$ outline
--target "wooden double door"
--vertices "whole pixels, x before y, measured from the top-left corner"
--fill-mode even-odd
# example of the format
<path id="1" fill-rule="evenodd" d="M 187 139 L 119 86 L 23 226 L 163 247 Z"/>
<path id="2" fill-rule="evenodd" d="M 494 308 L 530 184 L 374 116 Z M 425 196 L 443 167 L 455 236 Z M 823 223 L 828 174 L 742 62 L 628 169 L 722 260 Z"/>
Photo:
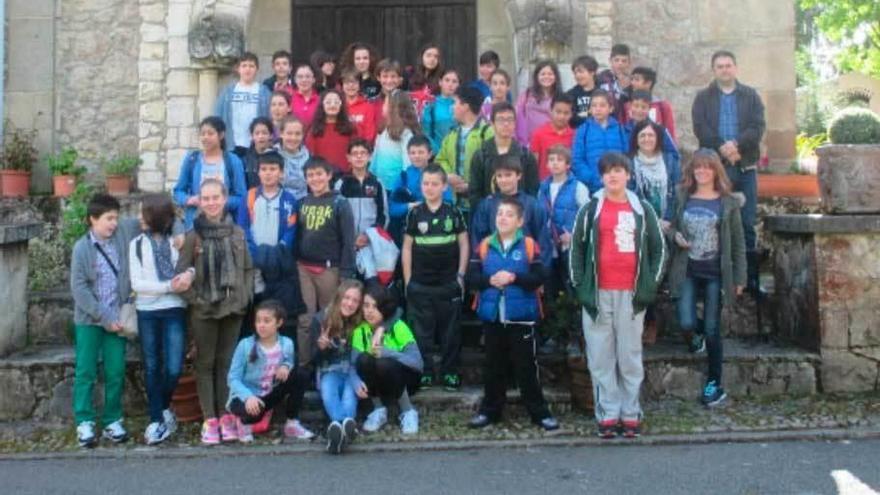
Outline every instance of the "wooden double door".
<path id="1" fill-rule="evenodd" d="M 473 79 L 476 71 L 476 0 L 364 0 L 292 0 L 292 35 L 291 46 L 295 61 L 306 62 L 313 51 L 322 49 L 338 56 L 347 45 L 355 41 L 367 42 L 378 48 L 381 56 L 396 59 L 404 66 L 416 64 L 421 47 L 432 41 L 442 48 L 442 60 L 444 67 L 458 68 L 464 81 Z"/>

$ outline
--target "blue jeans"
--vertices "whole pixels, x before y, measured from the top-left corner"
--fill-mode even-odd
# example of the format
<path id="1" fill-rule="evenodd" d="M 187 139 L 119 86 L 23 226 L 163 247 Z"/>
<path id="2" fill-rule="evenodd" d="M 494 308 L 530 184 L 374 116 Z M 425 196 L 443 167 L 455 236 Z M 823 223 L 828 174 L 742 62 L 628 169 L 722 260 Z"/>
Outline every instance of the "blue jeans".
<path id="1" fill-rule="evenodd" d="M 345 418 L 354 418 L 356 413 L 357 403 L 357 399 L 354 388 L 350 382 L 349 374 L 337 371 L 326 372 L 321 374 L 320 385 L 320 392 L 325 410 L 332 421 L 342 422 Z"/>
<path id="2" fill-rule="evenodd" d="M 163 422 L 163 410 L 169 408 L 172 394 L 177 384 L 183 366 L 186 326 L 186 313 L 184 308 L 171 308 L 153 311 L 137 311 L 139 333 L 143 356 L 148 407 L 151 422 Z"/>
<path id="3" fill-rule="evenodd" d="M 733 186 L 734 191 L 743 193 L 745 197 L 745 203 L 740 210 L 744 231 L 745 248 L 747 252 L 753 252 L 757 249 L 756 244 L 757 240 L 755 227 L 756 221 L 757 197 L 757 173 L 756 169 L 742 170 L 734 166 L 726 166 L 725 170 Z"/>
<path id="4" fill-rule="evenodd" d="M 720 333 L 721 299 L 721 283 L 720 278 L 712 279 L 696 278 L 687 276 L 680 287 L 680 296 L 677 303 L 677 309 L 680 327 L 685 331 L 692 332 L 697 330 L 697 313 L 696 309 L 699 296 L 702 296 L 704 308 L 703 314 L 704 318 L 703 331 L 705 336 L 708 359 L 708 380 L 714 380 L 720 385 L 722 374 L 723 351 Z"/>

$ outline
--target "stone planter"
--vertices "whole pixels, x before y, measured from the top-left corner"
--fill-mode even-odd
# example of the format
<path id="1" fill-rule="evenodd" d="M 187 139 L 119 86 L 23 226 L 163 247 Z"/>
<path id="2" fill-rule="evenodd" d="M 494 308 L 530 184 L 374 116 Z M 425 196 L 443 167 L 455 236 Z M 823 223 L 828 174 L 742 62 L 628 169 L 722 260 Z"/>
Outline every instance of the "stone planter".
<path id="1" fill-rule="evenodd" d="M 798 198 L 819 198 L 819 185 L 817 176 L 813 175 L 791 174 L 758 174 L 758 197 L 767 198 L 777 197 Z"/>
<path id="2" fill-rule="evenodd" d="M 131 189 L 131 178 L 126 175 L 107 175 L 105 181 L 108 194 L 115 196 L 123 196 L 128 195 Z"/>
<path id="3" fill-rule="evenodd" d="M 27 197 L 29 193 L 30 181 L 31 174 L 30 171 L 14 170 L 0 170 L 0 195 L 7 197 Z"/>
<path id="4" fill-rule="evenodd" d="M 69 197 L 73 192 L 76 186 L 76 177 L 73 175 L 60 175 L 56 176 L 53 176 L 53 192 L 55 197 L 64 198 Z"/>
<path id="5" fill-rule="evenodd" d="M 880 145 L 827 145 L 816 149 L 819 159 L 818 172 L 823 210 L 828 213 L 880 213 Z"/>

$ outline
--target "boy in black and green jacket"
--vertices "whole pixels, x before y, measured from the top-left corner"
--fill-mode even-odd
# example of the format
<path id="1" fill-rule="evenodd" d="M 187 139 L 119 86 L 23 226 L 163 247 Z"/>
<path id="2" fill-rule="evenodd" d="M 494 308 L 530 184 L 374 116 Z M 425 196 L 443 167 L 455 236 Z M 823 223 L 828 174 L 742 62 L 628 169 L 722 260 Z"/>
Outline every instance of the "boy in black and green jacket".
<path id="1" fill-rule="evenodd" d="M 639 392 L 643 376 L 641 337 L 646 306 L 653 302 L 662 274 L 666 253 L 663 235 L 657 218 L 651 206 L 626 189 L 632 170 L 631 161 L 621 153 L 609 152 L 600 159 L 599 166 L 604 188 L 597 192 L 588 204 L 579 211 L 576 218 L 570 253 L 570 277 L 583 310 L 583 325 L 588 363 L 594 388 L 595 412 L 601 438 L 612 438 L 621 428 L 625 437 L 634 437 L 640 433 L 641 410 L 639 403 Z"/>

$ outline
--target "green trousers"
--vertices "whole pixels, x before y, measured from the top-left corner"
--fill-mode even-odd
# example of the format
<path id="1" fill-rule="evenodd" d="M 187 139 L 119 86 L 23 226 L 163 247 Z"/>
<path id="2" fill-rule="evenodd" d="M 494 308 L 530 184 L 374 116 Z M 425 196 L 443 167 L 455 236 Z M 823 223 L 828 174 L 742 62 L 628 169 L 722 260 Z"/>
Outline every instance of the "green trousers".
<path id="1" fill-rule="evenodd" d="M 126 338 L 107 331 L 103 327 L 92 325 L 75 325 L 75 376 L 73 390 L 73 407 L 76 424 L 86 421 L 95 421 L 96 415 L 93 399 L 93 391 L 96 380 L 99 357 L 103 356 L 104 406 L 101 423 L 106 426 L 122 418 L 122 400 L 125 378 L 126 361 L 125 363 Z"/>

